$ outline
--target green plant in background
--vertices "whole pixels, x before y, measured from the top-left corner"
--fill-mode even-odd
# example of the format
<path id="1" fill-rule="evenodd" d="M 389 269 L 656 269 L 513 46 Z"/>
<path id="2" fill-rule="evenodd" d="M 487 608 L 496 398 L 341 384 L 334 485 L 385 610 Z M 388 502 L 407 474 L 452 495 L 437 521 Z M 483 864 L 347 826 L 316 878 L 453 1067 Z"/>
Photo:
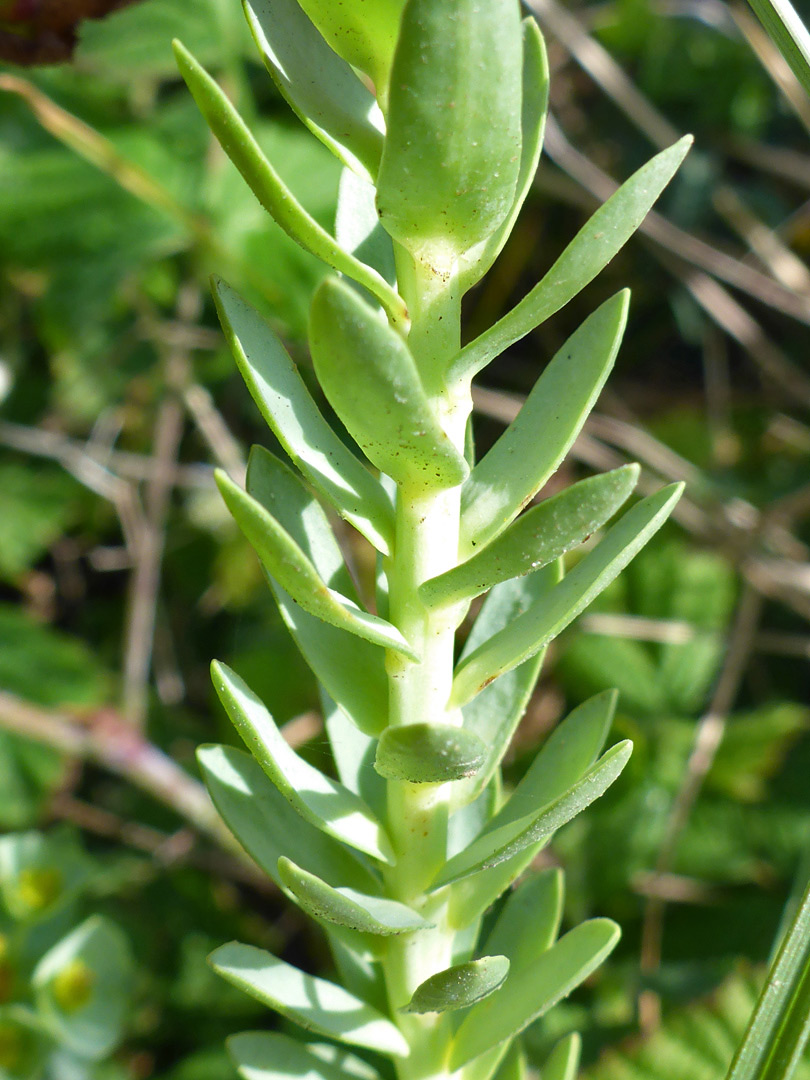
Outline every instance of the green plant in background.
<path id="1" fill-rule="evenodd" d="M 528 876 L 510 893 L 494 924 L 482 918 L 559 828 L 606 791 L 630 757 L 628 741 L 605 751 L 616 695 L 600 693 L 573 712 L 548 739 L 518 788 L 506 797 L 498 767 L 538 675 L 544 649 L 622 569 L 664 522 L 681 493 L 676 484 L 635 503 L 563 577 L 562 556 L 600 530 L 630 496 L 638 474 L 633 465 L 585 481 L 518 516 L 562 461 L 608 376 L 624 329 L 629 296 L 620 292 L 595 311 L 548 364 L 518 418 L 477 464 L 470 439 L 471 380 L 488 362 L 572 299 L 621 248 L 671 178 L 689 147 L 685 138 L 642 168 L 599 210 L 532 291 L 493 327 L 461 348 L 460 300 L 492 264 L 514 224 L 541 153 L 548 73 L 540 31 L 512 0 L 387 3 L 370 17 L 362 4 L 272 2 L 247 4 L 250 26 L 279 89 L 313 132 L 345 163 L 334 237 L 315 223 L 289 193 L 223 92 L 180 44 L 176 49 L 180 69 L 212 129 L 264 206 L 291 235 L 340 274 L 323 282 L 312 303 L 308 340 L 322 390 L 351 439 L 329 426 L 272 330 L 225 283 L 214 287 L 222 322 L 255 400 L 295 469 L 263 449 L 253 449 L 244 492 L 223 474 L 218 479 L 228 508 L 259 555 L 285 620 L 320 682 L 338 780 L 319 771 L 287 747 L 267 709 L 235 673 L 216 663 L 213 682 L 229 715 L 253 756 L 225 747 L 204 747 L 199 757 L 213 800 L 237 837 L 280 887 L 327 930 L 342 985 L 314 977 L 255 947 L 231 942 L 210 959 L 224 977 L 314 1034 L 390 1058 L 403 1080 L 522 1075 L 520 1031 L 583 981 L 613 949 L 620 931 L 609 919 L 590 919 L 559 937 L 563 881 L 556 870 Z M 235 1036 L 230 1051 L 245 1077 L 371 1075 L 368 1064 L 327 1044 L 270 1033 Z M 320 500 L 363 534 L 379 554 L 373 613 L 359 596 Z M 481 593 L 487 594 L 456 663 L 456 632 Z M 564 1046 L 561 1076 L 576 1065 Z M 377 96 L 352 68 L 370 77 Z"/>
<path id="2" fill-rule="evenodd" d="M 75 902 L 87 884 L 88 860 L 70 833 L 7 833 L 0 841 L 0 1074 L 9 1080 L 62 1080 L 67 1077 L 83 1080 L 99 1077 L 100 1064 L 114 1051 L 123 1033 L 132 983 L 133 965 L 128 942 L 119 927 L 106 917 L 95 915 L 74 926 Z"/>

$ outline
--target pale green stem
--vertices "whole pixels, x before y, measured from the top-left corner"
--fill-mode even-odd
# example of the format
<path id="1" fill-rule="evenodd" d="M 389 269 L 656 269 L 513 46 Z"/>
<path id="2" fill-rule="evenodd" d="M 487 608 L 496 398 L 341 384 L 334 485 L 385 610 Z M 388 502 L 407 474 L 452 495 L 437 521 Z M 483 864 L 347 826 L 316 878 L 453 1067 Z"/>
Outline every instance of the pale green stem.
<path id="1" fill-rule="evenodd" d="M 411 1046 L 411 1056 L 398 1065 L 401 1080 L 446 1080 L 449 1075 L 445 1065 L 450 1037 L 449 1019 L 437 1014 L 415 1015 L 398 1012 L 421 982 L 452 964 L 453 931 L 448 927 L 445 903 L 425 897 L 425 890 L 447 857 L 447 831 L 452 785 L 388 782 L 388 818 L 398 862 L 386 878 L 390 896 L 415 907 L 437 925 L 432 930 L 390 939 L 384 966 L 392 1013 Z M 388 654 L 391 725 L 415 723 L 460 724 L 460 711 L 446 709 L 452 683 L 457 612 L 453 610 L 429 611 L 420 601 L 416 590 L 423 581 L 456 565 L 458 555 L 460 488 L 428 492 L 401 487 L 398 492 L 395 546 L 388 568 L 390 592 L 389 618 L 423 657 L 417 664 L 394 652 Z M 459 349 L 460 298 L 455 287 L 455 272 L 439 275 L 399 252 L 400 285 L 412 319 L 408 342 L 422 374 L 423 382 L 449 436 L 463 450 L 464 431 L 470 408 L 469 398 L 450 397 L 442 379 L 448 361 Z"/>

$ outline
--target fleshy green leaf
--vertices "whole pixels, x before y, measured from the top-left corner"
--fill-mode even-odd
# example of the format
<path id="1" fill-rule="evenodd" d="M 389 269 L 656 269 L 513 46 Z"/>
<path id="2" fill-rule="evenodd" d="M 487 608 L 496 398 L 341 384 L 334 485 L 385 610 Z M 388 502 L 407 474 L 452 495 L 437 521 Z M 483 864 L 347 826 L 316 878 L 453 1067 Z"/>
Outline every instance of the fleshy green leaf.
<path id="1" fill-rule="evenodd" d="M 526 612 L 458 664 L 450 702 L 462 706 L 501 673 L 523 662 L 548 643 L 576 618 L 599 593 L 610 584 L 665 521 L 679 498 L 684 484 L 674 484 L 639 502 L 612 527 L 601 541 L 548 595 L 535 602 Z"/>
<path id="2" fill-rule="evenodd" d="M 460 261 L 461 270 L 460 277 L 462 292 L 466 292 L 488 271 L 511 233 L 520 210 L 530 189 L 538 165 L 542 147 L 548 102 L 549 84 L 548 62 L 542 34 L 534 19 L 530 17 L 523 20 L 523 57 L 521 125 L 522 149 L 515 196 L 511 209 L 504 221 L 491 236 L 467 252 Z"/>
<path id="3" fill-rule="evenodd" d="M 340 702 L 343 710 L 362 731 L 372 735 L 378 734 L 387 724 L 388 692 L 384 650 L 366 640 L 308 614 L 273 580 L 269 579 L 282 616 L 304 657 L 329 695 Z M 250 456 L 246 480 L 248 492 L 275 517 L 311 561 L 325 583 L 332 589 L 354 601 L 357 595 L 342 554 L 325 514 L 298 477 L 278 459 L 263 449 L 254 446 Z M 356 678 L 356 671 L 363 671 L 363 679 Z"/>
<path id="4" fill-rule="evenodd" d="M 386 728 L 379 739 L 374 766 L 377 772 L 386 779 L 420 783 L 443 783 L 462 779 L 475 774 L 486 757 L 486 747 L 477 736 L 463 728 L 447 725 L 418 723 Z"/>
<path id="5" fill-rule="evenodd" d="M 354 291 L 337 279 L 326 279 L 318 289 L 312 303 L 309 338 L 313 362 L 325 394 L 345 426 L 371 462 L 397 482 L 413 488 L 432 489 L 459 485 L 469 474 L 468 465 L 441 426 L 424 391 L 414 361 L 404 341 Z"/>
<path id="6" fill-rule="evenodd" d="M 336 3 L 332 0 L 300 0 L 300 4 L 334 51 L 349 63 L 370 75 L 381 98 L 385 95 L 403 7 L 406 0 L 376 0 L 372 3 Z"/>
<path id="7" fill-rule="evenodd" d="M 546 1061 L 542 1070 L 542 1080 L 575 1080 L 578 1074 L 581 1051 L 581 1036 L 576 1032 L 572 1032 L 556 1044 Z"/>
<path id="8" fill-rule="evenodd" d="M 303 247 L 328 265 L 363 285 L 378 299 L 393 321 L 404 325 L 407 321 L 407 313 L 399 296 L 378 273 L 341 249 L 334 240 L 298 202 L 267 160 L 249 129 L 222 90 L 179 41 L 174 41 L 173 45 L 178 67 L 202 114 L 214 134 L 259 201 L 282 229 Z"/>
<path id="9" fill-rule="evenodd" d="M 404 904 L 388 899 L 371 896 L 346 888 L 333 888 L 316 876 L 304 871 L 288 858 L 280 858 L 278 868 L 280 877 L 285 886 L 304 910 L 315 918 L 363 933 L 384 936 L 392 936 L 424 929 L 432 925 Z"/>
<path id="10" fill-rule="evenodd" d="M 229 1052 L 243 1080 L 289 1080 L 293 1077 L 309 1080 L 379 1080 L 379 1075 L 366 1061 L 332 1045 L 302 1043 L 278 1032 L 248 1032 L 229 1037 L 227 1043 Z"/>
<path id="11" fill-rule="evenodd" d="M 785 934 L 756 1005 L 744 1037 L 727 1074 L 727 1080 L 789 1080 L 799 1063 L 810 1034 L 810 886 L 809 884 Z"/>
<path id="12" fill-rule="evenodd" d="M 522 717 L 536 683 L 544 656 L 542 649 L 533 657 L 496 679 L 463 708 L 464 727 L 479 736 L 487 749 L 487 757 L 480 771 L 465 784 L 465 799 L 473 799 L 490 781 L 510 743 L 516 727 Z M 532 603 L 547 593 L 561 579 L 561 566 L 558 562 L 523 579 L 512 579 L 495 586 L 487 596 L 469 634 L 461 658 L 465 657 L 527 610 Z"/>
<path id="13" fill-rule="evenodd" d="M 296 0 L 246 0 L 245 8 L 247 20 L 265 63 L 279 90 L 302 121 L 320 140 L 348 166 L 371 181 L 376 175 L 382 151 L 384 122 L 375 98 L 356 75 L 349 64 L 331 49 Z"/>
<path id="14" fill-rule="evenodd" d="M 303 868 L 321 878 L 364 892 L 379 892 L 379 881 L 362 859 L 304 820 L 281 794 L 250 755 L 231 747 L 203 746 L 197 752 L 200 768 L 213 802 L 229 829 L 261 868 L 281 887 L 277 861 L 283 856 L 293 854 Z"/>
<path id="15" fill-rule="evenodd" d="M 126 1022 L 133 977 L 133 960 L 127 939 L 117 924 L 97 914 L 88 919 L 49 950 L 36 967 L 32 979 L 38 1009 L 58 1041 L 83 1058 L 97 1060 L 108 1055 L 121 1037 Z"/>
<path id="16" fill-rule="evenodd" d="M 321 696 L 324 721 L 338 776 L 345 786 L 360 796 L 379 816 L 384 817 L 386 802 L 386 784 L 373 768 L 373 764 L 376 748 L 376 740 L 359 729 L 347 714 L 344 708 L 338 705 L 326 694 L 322 692 Z"/>
<path id="17" fill-rule="evenodd" d="M 389 840 L 383 828 L 360 798 L 341 784 L 333 780 L 299 756 L 286 742 L 265 706 L 236 674 L 224 665 L 215 662 L 212 666 L 212 678 L 216 691 L 234 726 L 264 771 L 294 808 L 311 824 L 331 836 L 384 862 L 393 863 L 394 857 Z"/>
<path id="18" fill-rule="evenodd" d="M 527 1080 L 528 1073 L 527 1068 L 526 1056 L 519 1041 L 513 1041 L 510 1046 L 507 1053 L 495 1076 L 495 1080 Z M 473 1069 L 471 1080 L 477 1080 L 477 1075 Z M 546 1080 L 545 1073 L 542 1080 Z"/>
<path id="19" fill-rule="evenodd" d="M 416 988 L 410 1001 L 401 1011 L 416 1013 L 439 1013 L 466 1008 L 486 998 L 502 986 L 510 970 L 509 960 L 505 956 L 492 955 L 451 967 L 431 976 Z"/>
<path id="20" fill-rule="evenodd" d="M 632 752 L 632 743 L 628 740 L 614 746 L 564 794 L 535 812 L 487 831 L 462 852 L 450 859 L 432 884 L 432 888 L 436 889 L 482 870 L 487 870 L 544 841 L 603 794 L 621 773 Z"/>
<path id="21" fill-rule="evenodd" d="M 347 168 L 342 171 L 339 185 L 335 224 L 336 239 L 340 246 L 380 273 L 386 281 L 392 284 L 396 281 L 396 272 L 393 245 L 390 237 L 381 226 L 375 204 L 375 187 Z"/>
<path id="22" fill-rule="evenodd" d="M 513 975 L 532 965 L 556 940 L 563 914 L 564 882 L 562 871 L 558 868 L 550 868 L 525 879 L 509 896 L 485 944 L 487 954 L 501 954 L 508 957 Z"/>
<path id="23" fill-rule="evenodd" d="M 424 583 L 419 589 L 420 599 L 427 604 L 443 605 L 474 597 L 500 582 L 529 573 L 548 564 L 584 541 L 607 521 L 629 497 L 637 481 L 640 466 L 627 465 L 608 473 L 588 478 L 531 508 L 476 555 L 445 573 Z"/>
<path id="24" fill-rule="evenodd" d="M 243 378 L 263 417 L 293 461 L 321 495 L 377 548 L 387 555 L 392 542 L 394 523 L 391 503 L 379 483 L 325 421 L 288 354 L 272 329 L 251 306 L 222 281 L 215 279 L 213 293 L 222 325 Z"/>
<path id="25" fill-rule="evenodd" d="M 528 396 L 519 414 L 471 473 L 462 490 L 462 506 L 460 552 L 464 558 L 480 550 L 509 524 L 556 470 L 568 452 L 597 399 L 616 357 L 626 322 L 630 293 L 625 289 L 601 305 L 574 333 L 552 359 Z"/>
<path id="26" fill-rule="evenodd" d="M 401 245 L 439 271 L 446 268 L 454 259 L 491 235 L 502 223 L 513 205 L 521 158 L 521 31 L 518 5 L 511 0 L 492 0 L 484 6 L 476 0 L 410 0 L 405 9 L 391 75 L 387 134 L 377 184 L 377 204 L 383 226 Z"/>
<path id="27" fill-rule="evenodd" d="M 583 289 L 611 260 L 636 230 L 682 162 L 693 141 L 691 136 L 685 136 L 671 147 L 657 155 L 637 171 L 593 215 L 534 289 L 492 327 L 462 349 L 451 368 L 449 380 L 468 381 L 496 356 L 559 310 Z"/>
<path id="28" fill-rule="evenodd" d="M 215 950 L 209 960 L 214 970 L 227 980 L 285 1017 L 318 1034 L 395 1057 L 408 1057 L 408 1044 L 394 1024 L 375 1009 L 334 983 L 307 974 L 262 950 L 248 945 L 232 942 Z"/>
<path id="29" fill-rule="evenodd" d="M 616 691 L 606 691 L 591 698 L 576 708 L 552 731 L 514 792 L 500 812 L 491 822 L 490 828 L 494 829 L 522 818 L 564 795 L 596 761 L 607 739 L 614 717 L 617 700 Z"/>
<path id="30" fill-rule="evenodd" d="M 521 1031 L 584 981 L 612 950 L 617 942 L 620 932 L 616 924 L 606 919 L 594 919 L 577 926 L 527 968 L 510 976 L 499 993 L 473 1007 L 464 1020 L 454 1038 L 450 1061 L 451 1070 L 457 1069 Z"/>
<path id="31" fill-rule="evenodd" d="M 256 551 L 267 572 L 305 611 L 340 629 L 346 630 L 378 645 L 398 651 L 413 660 L 419 660 L 416 653 L 393 625 L 365 611 L 353 601 L 329 588 L 320 576 L 312 562 L 289 534 L 263 506 L 239 487 L 223 471 L 217 471 L 216 481 L 228 508 L 242 531 Z"/>

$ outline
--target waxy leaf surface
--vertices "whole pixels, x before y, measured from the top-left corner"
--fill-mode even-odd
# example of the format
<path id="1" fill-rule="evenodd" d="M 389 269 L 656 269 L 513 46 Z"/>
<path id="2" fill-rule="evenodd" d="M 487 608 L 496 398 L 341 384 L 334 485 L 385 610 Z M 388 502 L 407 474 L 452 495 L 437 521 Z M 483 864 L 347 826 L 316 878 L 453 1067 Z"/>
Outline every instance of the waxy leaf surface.
<path id="1" fill-rule="evenodd" d="M 487 756 L 480 770 L 469 781 L 464 781 L 466 799 L 473 799 L 489 782 L 507 749 L 517 726 L 525 710 L 542 666 L 544 651 L 540 650 L 535 656 L 496 679 L 463 708 L 464 728 L 479 736 L 486 748 Z M 525 578 L 512 579 L 495 586 L 488 594 L 468 636 L 461 658 L 470 654 L 491 637 L 502 630 L 560 581 L 561 564 L 554 564 Z"/>
<path id="2" fill-rule="evenodd" d="M 418 986 L 409 1002 L 401 1011 L 416 1013 L 440 1013 L 466 1008 L 487 997 L 502 986 L 510 970 L 509 960 L 503 955 L 490 955 L 480 959 L 456 965 L 435 974 Z"/>
<path id="3" fill-rule="evenodd" d="M 667 519 L 684 488 L 676 483 L 639 502 L 614 525 L 600 542 L 559 584 L 521 616 L 458 664 L 451 699 L 455 705 L 463 705 L 501 673 L 524 661 L 548 643 L 576 618 L 599 593 L 610 584 Z"/>
<path id="4" fill-rule="evenodd" d="M 640 468 L 636 465 L 628 465 L 613 471 L 583 480 L 528 510 L 476 555 L 445 573 L 424 583 L 419 589 L 420 598 L 427 604 L 447 604 L 474 597 L 500 582 L 535 571 L 553 561 L 584 541 L 610 518 L 629 497 L 637 481 Z"/>
<path id="5" fill-rule="evenodd" d="M 327 399 L 369 460 L 394 480 L 414 488 L 433 489 L 458 485 L 469 475 L 466 462 L 442 428 L 423 389 L 415 363 L 405 342 L 350 287 L 335 279 L 327 279 L 317 290 L 311 307 L 309 339 L 314 366 Z"/>
<path id="6" fill-rule="evenodd" d="M 378 734 L 387 725 L 388 691 L 383 650 L 370 642 L 307 613 L 275 582 L 269 578 L 281 614 L 304 657 L 329 695 L 340 702 L 343 710 L 360 729 L 370 735 Z M 275 517 L 311 561 L 325 583 L 342 595 L 356 602 L 356 592 L 341 552 L 325 514 L 296 474 L 266 450 L 255 446 L 250 455 L 246 480 L 248 492 Z M 363 679 L 357 679 L 357 671 L 363 671 Z"/>
<path id="7" fill-rule="evenodd" d="M 479 551 L 510 523 L 556 470 L 569 450 L 597 399 L 614 363 L 626 322 L 630 294 L 625 290 L 602 304 L 570 337 L 548 365 L 528 396 L 518 415 L 474 469 L 463 487 L 460 550 L 466 556 Z"/>
<path id="8" fill-rule="evenodd" d="M 379 738 L 374 767 L 379 774 L 387 779 L 419 783 L 442 783 L 459 780 L 475 774 L 486 758 L 486 747 L 479 737 L 463 728 L 447 725 L 419 723 L 387 728 Z"/>
<path id="9" fill-rule="evenodd" d="M 384 122 L 375 98 L 357 76 L 349 64 L 331 49 L 296 0 L 245 0 L 245 10 L 248 23 L 268 69 L 281 93 L 305 125 L 348 166 L 369 180 L 375 178 L 381 156 L 384 133 Z"/>
<path id="10" fill-rule="evenodd" d="M 581 1052 L 581 1037 L 577 1032 L 573 1032 L 559 1041 L 555 1046 L 544 1064 L 542 1072 L 543 1080 L 575 1080 L 578 1075 Z"/>
<path id="11" fill-rule="evenodd" d="M 363 933 L 384 936 L 393 936 L 428 928 L 431 924 L 405 905 L 392 900 L 364 894 L 348 888 L 333 888 L 315 875 L 308 873 L 288 858 L 280 858 L 278 868 L 280 877 L 287 889 L 306 912 L 315 918 Z"/>
<path id="12" fill-rule="evenodd" d="M 377 184 L 377 204 L 383 226 L 403 247 L 438 270 L 491 235 L 503 222 L 513 204 L 521 159 L 521 31 L 518 5 L 511 0 L 411 0 L 406 6 L 391 75 L 387 134 Z"/>
<path id="13" fill-rule="evenodd" d="M 249 945 L 232 942 L 214 950 L 209 959 L 211 966 L 225 979 L 290 1020 L 306 1029 L 351 1045 L 361 1046 L 390 1056 L 408 1057 L 408 1046 L 398 1029 L 378 1011 L 334 983 L 307 974 L 264 951 Z"/>
<path id="14" fill-rule="evenodd" d="M 407 316 L 402 300 L 377 272 L 342 250 L 335 241 L 298 202 L 266 158 L 249 129 L 219 86 L 180 43 L 175 40 L 173 49 L 182 75 L 208 125 L 261 204 L 282 229 L 298 243 L 328 265 L 362 284 L 378 299 L 393 320 L 405 324 Z"/>
<path id="15" fill-rule="evenodd" d="M 229 829 L 261 868 L 281 887 L 278 865 L 280 857 L 294 853 L 300 865 L 306 870 L 325 880 L 363 892 L 377 892 L 380 888 L 379 880 L 363 860 L 302 818 L 278 790 L 251 756 L 240 750 L 222 746 L 203 746 L 197 752 L 200 769 L 213 802 Z"/>
<path id="16" fill-rule="evenodd" d="M 518 215 L 532 184 L 542 150 L 549 91 L 549 79 L 548 64 L 544 41 L 535 20 L 530 17 L 523 20 L 523 61 L 521 127 L 522 148 L 514 200 L 507 216 L 491 236 L 466 252 L 460 261 L 460 280 L 462 292 L 466 292 L 488 271 L 511 233 Z"/>
<path id="17" fill-rule="evenodd" d="M 370 75 L 380 97 L 384 97 L 397 38 L 401 13 L 406 0 L 375 0 L 371 3 L 336 2 L 332 0 L 300 0 L 300 4 L 334 51 L 349 63 Z"/>
<path id="18" fill-rule="evenodd" d="M 508 897 L 488 938 L 484 947 L 487 954 L 502 954 L 509 958 L 512 976 L 530 966 L 556 942 L 563 913 L 564 881 L 560 868 L 549 868 L 525 879 Z"/>
<path id="19" fill-rule="evenodd" d="M 228 1050 L 243 1080 L 290 1080 L 294 1077 L 309 1080 L 379 1080 L 379 1074 L 364 1060 L 333 1045 L 304 1043 L 277 1032 L 248 1032 L 232 1036 L 227 1040 Z"/>
<path id="20" fill-rule="evenodd" d="M 678 169 L 692 143 L 692 136 L 686 136 L 671 147 L 657 155 L 630 177 L 593 215 L 534 289 L 491 328 L 463 348 L 451 368 L 450 379 L 469 380 L 496 356 L 559 310 L 583 289 L 611 260 L 635 231 Z"/>
<path id="21" fill-rule="evenodd" d="M 223 472 L 217 471 L 216 480 L 227 506 L 240 528 L 255 550 L 267 572 L 305 611 L 340 629 L 346 630 L 384 648 L 392 648 L 415 660 L 419 659 L 412 648 L 393 625 L 365 611 L 352 600 L 330 589 L 321 578 L 313 564 L 290 535 L 264 507 L 239 487 Z"/>
<path id="22" fill-rule="evenodd" d="M 288 745 L 264 704 L 235 673 L 224 665 L 215 662 L 212 666 L 212 680 L 218 695 L 234 726 L 261 767 L 292 806 L 311 824 L 329 835 L 382 861 L 392 863 L 394 859 L 390 843 L 384 829 L 358 796 L 305 761 Z"/>
<path id="23" fill-rule="evenodd" d="M 610 690 L 596 695 L 574 709 L 550 734 L 510 798 L 490 824 L 491 830 L 524 817 L 564 795 L 596 761 L 607 739 L 614 717 L 617 699 L 617 692 Z"/>
<path id="24" fill-rule="evenodd" d="M 396 269 L 392 240 L 382 227 L 376 210 L 374 186 L 345 167 L 340 176 L 335 222 L 335 237 L 340 246 L 376 270 L 392 285 L 396 280 Z"/>
<path id="25" fill-rule="evenodd" d="M 278 337 L 263 318 L 224 282 L 214 280 L 214 297 L 222 325 L 243 378 L 263 417 L 293 461 L 321 495 L 383 553 L 389 553 L 394 528 L 392 504 L 378 481 L 335 433 L 322 415 Z"/>
<path id="26" fill-rule="evenodd" d="M 621 773 L 632 753 L 632 743 L 628 740 L 614 746 L 564 794 L 533 814 L 506 823 L 487 831 L 462 852 L 450 859 L 432 884 L 435 889 L 482 870 L 489 870 L 545 840 L 602 795 Z"/>
<path id="27" fill-rule="evenodd" d="M 616 945 L 620 932 L 616 924 L 606 919 L 594 919 L 577 926 L 546 952 L 531 966 L 509 977 L 500 992 L 474 1006 L 465 1018 L 455 1036 L 450 1061 L 450 1069 L 456 1069 L 521 1031 L 568 994 L 595 970 Z"/>

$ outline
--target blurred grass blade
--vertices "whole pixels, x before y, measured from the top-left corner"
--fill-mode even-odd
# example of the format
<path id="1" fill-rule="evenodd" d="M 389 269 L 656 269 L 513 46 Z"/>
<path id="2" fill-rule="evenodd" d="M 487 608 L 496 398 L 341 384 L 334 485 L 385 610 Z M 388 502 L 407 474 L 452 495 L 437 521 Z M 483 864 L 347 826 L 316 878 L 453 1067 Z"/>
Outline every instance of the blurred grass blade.
<path id="1" fill-rule="evenodd" d="M 745 1035 L 728 1072 L 726 1080 L 789 1080 L 798 1065 L 810 1034 L 810 885 L 809 885 L 785 935 L 758 1000 Z"/>
<path id="2" fill-rule="evenodd" d="M 749 0 L 750 5 L 784 58 L 791 68 L 806 94 L 810 97 L 810 33 L 789 0 Z"/>
<path id="3" fill-rule="evenodd" d="M 583 322 L 550 361 L 528 396 L 516 418 L 472 471 L 462 490 L 462 506 L 460 552 L 463 557 L 478 551 L 509 524 L 555 471 L 569 450 L 598 397 L 614 363 L 625 327 L 630 293 L 624 289 L 604 303 Z"/>
<path id="4" fill-rule="evenodd" d="M 626 513 L 607 533 L 597 546 L 546 596 L 535 602 L 527 611 L 464 659 L 457 666 L 451 698 L 453 705 L 464 705 L 502 673 L 526 660 L 560 633 L 610 584 L 665 522 L 683 491 L 683 483 L 669 486 L 643 500 Z"/>
<path id="5" fill-rule="evenodd" d="M 492 327 L 463 348 L 452 365 L 448 380 L 469 380 L 494 358 L 560 309 L 582 290 L 611 260 L 636 230 L 682 162 L 693 141 L 691 136 L 686 136 L 671 147 L 657 155 L 630 177 L 593 215 L 534 289 Z"/>
<path id="6" fill-rule="evenodd" d="M 388 555 L 393 539 L 393 510 L 390 500 L 376 479 L 326 422 L 279 338 L 260 314 L 223 281 L 214 278 L 213 295 L 223 329 L 243 378 L 262 415 L 289 456 L 318 492 L 380 551 Z"/>
<path id="7" fill-rule="evenodd" d="M 473 1007 L 467 1015 L 454 1037 L 449 1067 L 454 1070 L 520 1032 L 585 980 L 613 949 L 621 935 L 618 926 L 608 919 L 593 919 L 581 924 L 572 930 L 528 968 L 508 978 L 501 991 Z"/>
<path id="8" fill-rule="evenodd" d="M 291 536 L 263 506 L 239 487 L 223 472 L 219 470 L 215 474 L 218 487 L 229 510 L 268 573 L 305 611 L 340 629 L 346 630 L 386 649 L 391 648 L 414 660 L 419 660 L 411 647 L 394 625 L 366 611 L 353 601 L 328 587 L 311 561 Z"/>
<path id="9" fill-rule="evenodd" d="M 382 1014 L 338 985 L 307 974 L 267 952 L 249 945 L 232 942 L 217 948 L 209 958 L 210 965 L 225 979 L 288 1019 L 315 1033 L 390 1056 L 407 1057 L 408 1046 L 399 1030 Z"/>
<path id="10" fill-rule="evenodd" d="M 364 894 L 348 888 L 333 888 L 315 875 L 307 872 L 285 856 L 279 860 L 278 870 L 281 880 L 303 910 L 315 918 L 365 934 L 393 936 L 428 928 L 432 925 L 404 904 L 388 899 Z"/>
<path id="11" fill-rule="evenodd" d="M 348 166 L 371 181 L 376 175 L 382 151 L 384 132 L 384 122 L 375 98 L 356 75 L 349 64 L 331 49 L 296 0 L 246 0 L 245 7 L 248 23 L 268 69 L 278 89 L 305 125 Z"/>
<path id="12" fill-rule="evenodd" d="M 525 575 L 547 565 L 584 541 L 605 524 L 628 498 L 636 484 L 639 472 L 639 465 L 627 465 L 608 473 L 591 477 L 573 485 L 529 510 L 473 557 L 441 575 L 422 584 L 419 589 L 420 599 L 427 604 L 446 604 L 476 597 L 496 584 L 517 576 Z"/>
<path id="13" fill-rule="evenodd" d="M 297 754 L 282 736 L 268 710 L 237 674 L 224 665 L 214 661 L 212 665 L 212 680 L 217 693 L 235 728 L 266 774 L 295 809 L 314 826 L 336 839 L 387 863 L 395 862 L 391 846 L 384 829 L 357 795 L 323 773 Z"/>
<path id="14" fill-rule="evenodd" d="M 175 41 L 173 46 L 180 71 L 208 125 L 261 204 L 282 229 L 298 243 L 328 265 L 362 284 L 378 299 L 393 321 L 403 325 L 407 324 L 407 314 L 402 300 L 378 273 L 341 249 L 335 241 L 298 202 L 270 164 L 247 126 L 217 83 L 201 66 L 179 41 Z"/>
<path id="15" fill-rule="evenodd" d="M 515 197 L 505 220 L 492 235 L 468 251 L 460 260 L 460 288 L 465 293 L 489 270 L 511 233 L 520 210 L 530 189 L 539 161 L 544 137 L 549 89 L 548 61 L 543 37 L 535 20 L 530 17 L 523 20 L 523 60 L 521 125 L 522 145 Z"/>
<path id="16" fill-rule="evenodd" d="M 370 461 L 398 483 L 411 490 L 428 490 L 459 485 L 469 474 L 469 466 L 444 431 L 423 388 L 415 362 L 404 340 L 348 285 L 332 277 L 324 281 L 315 294 L 311 307 L 309 341 L 314 366 L 324 393 L 345 426 Z"/>
<path id="17" fill-rule="evenodd" d="M 240 1076 L 245 1080 L 289 1080 L 292 1076 L 311 1080 L 380 1080 L 379 1075 L 367 1062 L 331 1044 L 306 1044 L 277 1032 L 246 1032 L 230 1037 L 227 1041 L 228 1050 Z"/>

